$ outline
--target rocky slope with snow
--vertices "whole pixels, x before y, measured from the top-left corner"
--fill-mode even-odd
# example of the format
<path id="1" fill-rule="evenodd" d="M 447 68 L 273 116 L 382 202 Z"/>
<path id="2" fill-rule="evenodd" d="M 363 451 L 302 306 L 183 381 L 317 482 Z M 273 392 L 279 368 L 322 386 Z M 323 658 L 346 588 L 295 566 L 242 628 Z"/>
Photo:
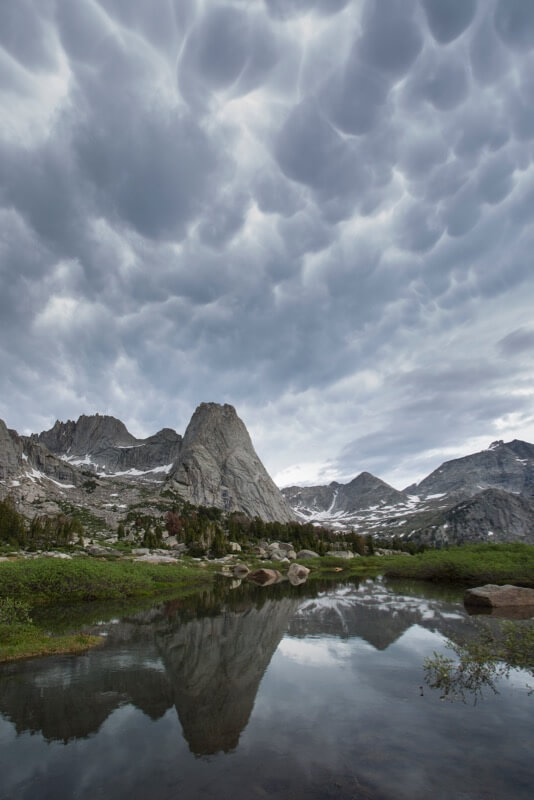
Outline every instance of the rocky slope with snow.
<path id="1" fill-rule="evenodd" d="M 71 420 L 65 423 L 57 420 L 52 429 L 33 436 L 33 439 L 44 445 L 53 453 L 72 464 L 102 474 L 138 478 L 144 475 L 148 479 L 163 480 L 173 466 L 180 452 L 182 437 L 169 427 L 145 439 L 136 439 L 127 429 L 121 421 L 113 417 L 96 414 L 89 416 L 83 415 L 75 422 Z"/>
<path id="2" fill-rule="evenodd" d="M 351 528 L 360 533 L 378 536 L 396 536 L 417 542 L 439 545 L 472 541 L 524 541 L 534 543 L 534 445 L 514 439 L 511 443 L 495 442 L 486 450 L 444 463 L 419 483 L 399 491 L 368 473 L 362 473 L 348 484 L 333 483 L 323 486 L 284 488 L 282 492 L 301 520 L 345 530 Z"/>

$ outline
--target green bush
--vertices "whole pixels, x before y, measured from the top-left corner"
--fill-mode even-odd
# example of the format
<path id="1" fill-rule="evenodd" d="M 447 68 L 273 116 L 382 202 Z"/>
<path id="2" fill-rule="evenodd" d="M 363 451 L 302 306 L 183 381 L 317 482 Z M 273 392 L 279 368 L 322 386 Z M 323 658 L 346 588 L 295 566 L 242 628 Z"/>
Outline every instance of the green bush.
<path id="1" fill-rule="evenodd" d="M 10 626 L 15 625 L 21 625 L 31 624 L 30 611 L 29 604 L 23 600 L 18 600 L 11 597 L 0 598 L 0 625 Z"/>

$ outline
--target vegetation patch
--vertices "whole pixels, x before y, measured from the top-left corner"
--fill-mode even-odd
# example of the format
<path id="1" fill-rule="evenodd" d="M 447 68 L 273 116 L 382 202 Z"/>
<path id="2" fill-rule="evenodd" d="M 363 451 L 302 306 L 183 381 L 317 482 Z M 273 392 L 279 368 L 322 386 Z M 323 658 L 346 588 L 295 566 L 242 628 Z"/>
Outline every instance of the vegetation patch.
<path id="1" fill-rule="evenodd" d="M 486 624 L 480 624 L 478 634 L 469 641 L 457 643 L 448 640 L 447 645 L 455 653 L 455 659 L 436 652 L 424 661 L 425 681 L 431 688 L 440 690 L 442 699 L 460 699 L 465 702 L 468 697 L 472 697 L 475 701 L 482 696 L 484 688 L 498 694 L 497 680 L 508 677 L 513 670 L 524 670 L 530 678 L 534 678 L 534 624 L 508 621 L 503 621 L 496 632 Z M 526 687 L 530 695 L 534 692 L 534 688 L 527 683 Z"/>
<path id="2" fill-rule="evenodd" d="M 101 643 L 102 637 L 80 633 L 54 636 L 32 624 L 17 624 L 8 626 L 0 625 L 0 662 L 10 661 L 25 658 L 49 655 L 82 652 Z"/>
<path id="3" fill-rule="evenodd" d="M 384 566 L 383 572 L 386 577 L 399 578 L 408 578 L 448 583 L 460 583 L 466 586 L 475 586 L 489 583 L 500 584 L 508 583 L 520 586 L 534 587 L 534 546 L 520 543 L 505 543 L 501 544 L 481 544 L 467 545 L 437 550 L 428 550 L 410 557 L 397 556 L 388 559 Z"/>
<path id="4" fill-rule="evenodd" d="M 170 593 L 182 587 L 205 585 L 210 579 L 210 575 L 214 568 L 186 563 L 174 565 L 147 564 L 128 561 L 104 561 L 88 558 L 75 558 L 71 560 L 63 560 L 48 558 L 36 558 L 31 560 L 20 560 L 0 563 L 0 596 L 28 600 L 32 605 L 53 603 L 102 600 L 154 596 Z"/>

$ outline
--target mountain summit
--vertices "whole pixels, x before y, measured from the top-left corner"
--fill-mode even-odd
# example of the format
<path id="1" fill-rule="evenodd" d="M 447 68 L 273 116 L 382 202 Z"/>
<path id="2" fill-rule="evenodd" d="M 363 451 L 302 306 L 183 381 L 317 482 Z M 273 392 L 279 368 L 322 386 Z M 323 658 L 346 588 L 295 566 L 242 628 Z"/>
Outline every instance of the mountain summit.
<path id="1" fill-rule="evenodd" d="M 245 425 L 238 416 L 233 405 L 201 402 L 194 413 L 185 433 L 180 454 L 175 468 L 169 476 L 168 483 L 185 499 L 196 505 L 215 506 L 229 511 L 238 510 L 250 516 L 258 516 L 267 521 L 272 520 L 283 522 L 294 521 L 295 515 L 266 471 L 255 451 Z"/>

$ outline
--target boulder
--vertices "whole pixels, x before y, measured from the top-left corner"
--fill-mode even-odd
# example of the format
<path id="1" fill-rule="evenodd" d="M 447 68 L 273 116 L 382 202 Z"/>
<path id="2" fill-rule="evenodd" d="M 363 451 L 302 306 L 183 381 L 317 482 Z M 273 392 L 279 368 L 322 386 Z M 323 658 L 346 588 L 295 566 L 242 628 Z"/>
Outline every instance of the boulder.
<path id="1" fill-rule="evenodd" d="M 271 550 L 269 556 L 270 560 L 275 561 L 279 561 L 279 562 L 283 561 L 287 558 L 286 553 L 285 551 L 277 550 Z"/>
<path id="2" fill-rule="evenodd" d="M 251 572 L 247 575 L 247 579 L 263 586 L 271 585 L 277 582 L 282 578 L 281 574 L 278 570 L 261 568 L 253 572 Z"/>
<path id="3" fill-rule="evenodd" d="M 229 551 L 233 553 L 234 552 L 241 552 L 242 549 L 240 544 L 236 542 L 230 541 L 229 540 L 228 545 Z"/>
<path id="4" fill-rule="evenodd" d="M 281 542 L 277 544 L 277 549 L 283 552 L 287 553 L 294 550 L 294 547 L 292 543 L 287 543 Z"/>
<path id="5" fill-rule="evenodd" d="M 296 551 L 293 549 L 286 551 L 286 557 L 291 560 L 293 560 L 297 558 Z"/>
<path id="6" fill-rule="evenodd" d="M 164 555 L 150 554 L 145 554 L 135 559 L 136 563 L 139 562 L 155 564 L 178 564 L 177 559 L 171 556 Z"/>
<path id="7" fill-rule="evenodd" d="M 42 553 L 42 556 L 68 560 L 72 559 L 72 555 L 67 554 L 62 552 L 52 551 L 47 551 Z"/>
<path id="8" fill-rule="evenodd" d="M 241 563 L 237 563 L 233 568 L 233 575 L 237 578 L 243 578 L 248 575 L 250 571 L 247 565 Z"/>
<path id="9" fill-rule="evenodd" d="M 94 544 L 86 547 L 86 550 L 89 555 L 96 556 L 105 556 L 110 554 L 117 555 L 117 551 L 111 548 L 106 547 L 99 545 Z"/>
<path id="10" fill-rule="evenodd" d="M 350 551 L 332 551 L 327 551 L 326 556 L 335 557 L 343 559 L 351 559 L 356 557 L 354 553 Z"/>
<path id="11" fill-rule="evenodd" d="M 501 585 L 487 584 L 483 586 L 469 589 L 465 592 L 464 599 L 465 606 L 472 606 L 490 608 L 525 606 L 532 606 L 534 612 L 534 589 L 519 587 L 512 585 Z"/>
<path id="12" fill-rule="evenodd" d="M 304 559 L 319 558 L 319 554 L 314 551 L 305 549 L 302 550 L 301 550 L 296 554 L 296 558 L 300 559 Z"/>
<path id="13" fill-rule="evenodd" d="M 299 585 L 305 582 L 310 572 L 310 570 L 306 567 L 297 563 L 292 563 L 289 567 L 287 575 L 289 580 L 292 585 Z"/>

